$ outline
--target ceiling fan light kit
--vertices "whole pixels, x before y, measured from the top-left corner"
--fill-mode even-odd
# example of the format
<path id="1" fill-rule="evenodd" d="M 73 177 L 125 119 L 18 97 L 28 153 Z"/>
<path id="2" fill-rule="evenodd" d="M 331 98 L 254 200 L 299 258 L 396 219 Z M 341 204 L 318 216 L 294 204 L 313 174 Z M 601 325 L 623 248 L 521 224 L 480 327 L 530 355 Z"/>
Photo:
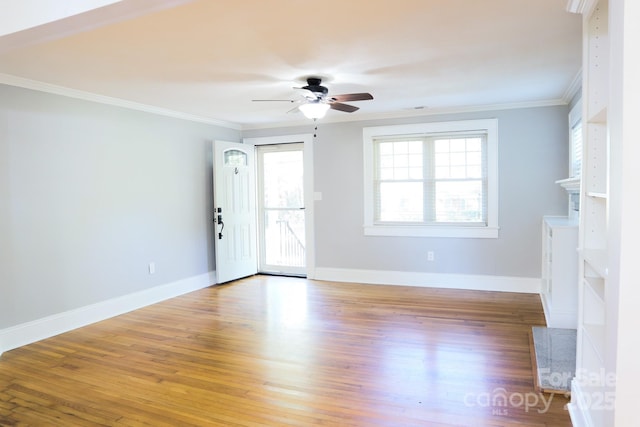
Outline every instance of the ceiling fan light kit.
<path id="1" fill-rule="evenodd" d="M 317 101 L 316 102 L 312 102 L 305 104 L 300 105 L 298 108 L 307 118 L 317 120 L 315 119 L 320 119 L 324 117 L 329 109 L 331 105 Z"/>

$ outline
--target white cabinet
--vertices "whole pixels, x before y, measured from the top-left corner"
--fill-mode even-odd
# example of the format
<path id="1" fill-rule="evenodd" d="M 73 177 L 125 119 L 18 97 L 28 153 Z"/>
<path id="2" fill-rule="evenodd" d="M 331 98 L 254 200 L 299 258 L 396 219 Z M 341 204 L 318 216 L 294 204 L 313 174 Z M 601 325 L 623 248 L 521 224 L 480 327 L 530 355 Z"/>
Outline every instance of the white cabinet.
<path id="1" fill-rule="evenodd" d="M 567 328 L 576 329 L 578 317 L 578 225 L 577 220 L 565 217 L 543 216 L 542 233 L 542 287 L 541 298 L 548 328 Z"/>

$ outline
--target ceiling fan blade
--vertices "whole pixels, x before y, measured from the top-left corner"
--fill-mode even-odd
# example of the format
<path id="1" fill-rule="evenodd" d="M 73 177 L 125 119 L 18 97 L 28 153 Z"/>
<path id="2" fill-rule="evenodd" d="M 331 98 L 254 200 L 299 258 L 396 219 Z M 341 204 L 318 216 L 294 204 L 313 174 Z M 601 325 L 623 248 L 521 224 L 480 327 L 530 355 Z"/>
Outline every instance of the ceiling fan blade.
<path id="1" fill-rule="evenodd" d="M 368 100 L 372 100 L 373 96 L 369 93 L 352 93 L 350 94 L 331 95 L 330 99 L 339 102 L 357 101 Z"/>
<path id="2" fill-rule="evenodd" d="M 337 102 L 333 102 L 329 104 L 329 105 L 331 109 L 337 110 L 345 112 L 351 113 L 358 110 L 360 108 L 355 106 L 354 106 Z"/>
<path id="3" fill-rule="evenodd" d="M 303 97 L 309 100 L 314 100 L 318 99 L 318 95 L 310 90 L 306 88 L 302 87 L 294 87 L 294 89 L 298 90 Z"/>
<path id="4" fill-rule="evenodd" d="M 281 99 L 253 99 L 252 102 L 289 102 L 291 103 L 296 102 L 295 100 Z"/>

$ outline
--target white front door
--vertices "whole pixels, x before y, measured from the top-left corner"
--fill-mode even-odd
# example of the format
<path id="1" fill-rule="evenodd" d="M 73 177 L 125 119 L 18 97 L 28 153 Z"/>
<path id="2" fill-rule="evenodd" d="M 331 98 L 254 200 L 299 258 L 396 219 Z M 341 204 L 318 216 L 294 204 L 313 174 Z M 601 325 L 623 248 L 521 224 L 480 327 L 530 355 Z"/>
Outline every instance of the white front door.
<path id="1" fill-rule="evenodd" d="M 217 283 L 224 283 L 240 278 L 256 274 L 257 270 L 255 185 L 254 146 L 221 141 L 215 141 L 213 149 L 213 190 L 215 231 L 214 235 Z"/>

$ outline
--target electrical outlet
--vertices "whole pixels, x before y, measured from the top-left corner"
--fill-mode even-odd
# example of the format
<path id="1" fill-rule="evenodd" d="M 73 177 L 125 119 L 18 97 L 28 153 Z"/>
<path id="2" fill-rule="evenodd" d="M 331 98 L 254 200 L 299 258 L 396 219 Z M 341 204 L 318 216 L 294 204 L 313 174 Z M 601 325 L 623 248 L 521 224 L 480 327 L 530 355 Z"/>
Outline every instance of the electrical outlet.
<path id="1" fill-rule="evenodd" d="M 156 270 L 155 262 L 150 262 L 148 266 L 148 270 L 150 275 L 155 274 L 155 268 Z"/>
<path id="2" fill-rule="evenodd" d="M 434 261 L 434 252 L 432 251 L 428 251 L 427 254 L 427 260 L 430 261 Z"/>

